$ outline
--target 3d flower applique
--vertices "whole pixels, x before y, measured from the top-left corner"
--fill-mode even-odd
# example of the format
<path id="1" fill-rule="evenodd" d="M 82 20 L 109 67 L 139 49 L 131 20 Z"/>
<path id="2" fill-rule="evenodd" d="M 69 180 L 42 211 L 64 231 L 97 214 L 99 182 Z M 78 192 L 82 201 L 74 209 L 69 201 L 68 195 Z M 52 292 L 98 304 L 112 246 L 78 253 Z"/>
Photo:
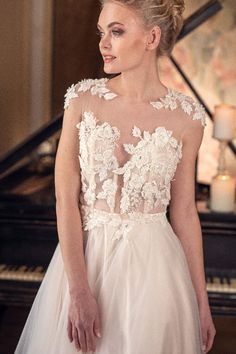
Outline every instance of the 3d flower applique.
<path id="1" fill-rule="evenodd" d="M 206 111 L 202 104 L 198 103 L 199 102 L 194 102 L 195 112 L 193 116 L 194 121 L 196 119 L 200 119 L 202 124 L 204 127 L 207 126 L 206 115 Z"/>
<path id="2" fill-rule="evenodd" d="M 89 111 L 85 111 L 83 114 L 84 119 L 83 119 L 86 125 L 91 129 L 95 129 L 97 121 L 96 117 L 94 116 L 93 112 Z"/>
<path id="3" fill-rule="evenodd" d="M 186 99 L 186 96 L 179 96 L 181 97 L 180 100 L 181 106 L 184 112 L 188 114 L 189 116 L 193 111 L 193 106 L 191 102 L 188 102 L 190 101 Z"/>
<path id="4" fill-rule="evenodd" d="M 91 89 L 91 94 L 93 95 L 97 95 L 101 98 L 102 97 L 107 100 L 110 100 L 118 96 L 116 94 L 112 92 L 106 87 L 106 82 L 109 80 L 106 78 L 101 78 L 103 79 L 99 79 L 95 80 L 94 85 Z"/>
<path id="5" fill-rule="evenodd" d="M 135 126 L 132 128 L 132 135 L 135 137 L 139 137 L 141 139 L 142 138 L 142 134 L 140 128 L 139 128 Z"/>
<path id="6" fill-rule="evenodd" d="M 89 186 L 89 187 L 84 194 L 84 199 L 88 205 L 93 205 L 95 200 L 96 200 L 96 197 L 95 192 L 91 186 Z"/>
<path id="7" fill-rule="evenodd" d="M 169 94 L 164 98 L 161 98 L 162 103 L 163 101 L 164 108 L 168 108 L 173 111 L 174 110 L 178 107 L 177 104 L 176 98 L 176 94 L 174 90 L 170 90 Z"/>
<path id="8" fill-rule="evenodd" d="M 85 92 L 91 89 L 91 88 L 94 84 L 94 80 L 92 79 L 84 79 L 79 82 L 79 87 L 78 92 Z"/>
<path id="9" fill-rule="evenodd" d="M 132 160 L 135 165 L 138 169 L 142 168 L 142 166 L 144 166 L 149 163 L 150 158 L 147 150 L 143 150 L 141 149 L 137 151 L 136 154 L 133 155 L 133 159 Z"/>
<path id="10" fill-rule="evenodd" d="M 130 236 L 129 238 L 129 233 L 132 229 L 132 225 L 130 223 L 123 221 L 121 221 L 117 229 L 113 235 L 111 236 L 113 240 L 123 240 L 127 243 L 130 243 L 131 241 Z"/>
<path id="11" fill-rule="evenodd" d="M 193 99 L 192 97 L 185 94 L 181 92 L 169 88 L 168 91 L 167 95 L 165 97 L 158 99 L 160 100 L 150 102 L 151 105 L 158 110 L 163 108 L 172 110 L 172 111 L 176 109 L 180 106 L 180 107 L 184 112 L 190 116 L 192 113 L 192 118 L 193 120 L 197 119 L 201 120 L 201 122 L 204 127 L 207 125 L 206 120 L 206 113 L 205 109 L 202 104 L 201 104 Z"/>
<path id="12" fill-rule="evenodd" d="M 170 187 L 170 182 L 175 171 L 179 156 L 181 156 L 181 145 L 172 135 L 172 131 L 168 130 L 164 127 L 157 127 L 153 133 L 146 131 L 142 131 L 138 127 L 134 126 L 131 134 L 140 140 L 135 144 L 122 144 L 126 152 L 131 155 L 124 164 L 120 166 L 114 151 L 116 145 L 116 141 L 120 136 L 120 132 L 118 128 L 106 122 L 99 121 L 95 116 L 93 112 L 84 112 L 80 132 L 81 170 L 84 199 L 88 206 L 94 205 L 96 199 L 103 199 L 111 211 L 115 208 L 115 198 L 118 186 L 117 181 L 116 174 L 122 177 L 118 182 L 122 181 L 119 204 L 120 213 L 131 213 L 141 209 L 143 204 L 144 211 L 147 212 L 159 205 L 168 206 L 169 196 L 168 191 Z"/>
<path id="13" fill-rule="evenodd" d="M 77 84 L 72 84 L 67 90 L 65 95 L 64 96 L 65 100 L 64 101 L 64 109 L 67 109 L 69 106 L 70 100 L 74 98 L 78 97 L 77 88 Z"/>
<path id="14" fill-rule="evenodd" d="M 150 103 L 153 107 L 157 109 L 161 109 L 163 108 L 173 110 L 177 108 L 177 106 L 175 90 L 168 88 L 168 90 L 167 94 L 163 97 L 160 98 L 156 101 L 151 101 Z"/>
<path id="15" fill-rule="evenodd" d="M 167 130 L 163 127 L 159 127 L 155 129 L 155 134 L 153 134 L 154 143 L 156 146 L 163 147 L 169 142 L 172 132 Z"/>
<path id="16" fill-rule="evenodd" d="M 170 136 L 169 141 L 169 143 L 172 147 L 177 148 L 178 144 L 178 142 L 176 138 L 172 136 Z"/>
<path id="17" fill-rule="evenodd" d="M 108 179 L 104 181 L 102 185 L 102 191 L 97 194 L 97 199 L 105 199 L 109 207 L 113 210 L 113 209 L 115 206 L 115 196 L 117 189 L 117 185 L 112 179 Z"/>
<path id="18" fill-rule="evenodd" d="M 121 213 L 125 213 L 129 211 L 130 203 L 130 198 L 127 190 L 123 187 L 122 190 L 122 196 L 120 202 L 120 207 Z"/>

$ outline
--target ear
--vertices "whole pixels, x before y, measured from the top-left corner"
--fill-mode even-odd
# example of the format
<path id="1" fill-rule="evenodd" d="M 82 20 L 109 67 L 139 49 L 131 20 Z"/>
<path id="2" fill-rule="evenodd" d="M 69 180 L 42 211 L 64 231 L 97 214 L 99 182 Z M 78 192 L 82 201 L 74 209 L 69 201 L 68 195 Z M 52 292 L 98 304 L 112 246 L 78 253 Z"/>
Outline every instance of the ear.
<path id="1" fill-rule="evenodd" d="M 148 36 L 147 37 L 146 49 L 148 50 L 152 50 L 157 48 L 159 44 L 161 36 L 161 30 L 159 26 L 154 26 L 149 32 Z"/>

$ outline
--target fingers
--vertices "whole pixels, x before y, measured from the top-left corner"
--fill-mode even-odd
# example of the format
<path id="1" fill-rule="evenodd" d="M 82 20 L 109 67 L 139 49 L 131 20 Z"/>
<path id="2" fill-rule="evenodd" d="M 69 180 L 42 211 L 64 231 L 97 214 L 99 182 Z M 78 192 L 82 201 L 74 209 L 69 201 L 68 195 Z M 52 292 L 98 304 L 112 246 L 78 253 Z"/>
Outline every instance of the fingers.
<path id="1" fill-rule="evenodd" d="M 95 337 L 92 328 L 94 327 L 92 326 L 83 326 L 81 323 L 76 326 L 75 325 L 72 327 L 72 331 L 73 339 L 75 343 L 75 345 L 78 350 L 82 350 L 82 352 L 93 351 L 97 350 L 96 349 Z"/>
<path id="2" fill-rule="evenodd" d="M 72 324 L 69 318 L 68 317 L 67 331 L 70 342 L 74 341 L 73 340 L 72 331 Z"/>
<path id="3" fill-rule="evenodd" d="M 202 350 L 205 354 L 206 353 L 206 349 L 207 337 L 207 329 L 203 328 L 202 329 Z"/>
<path id="4" fill-rule="evenodd" d="M 86 339 L 87 347 L 88 351 L 95 351 L 96 347 L 95 349 L 95 338 L 91 327 L 87 328 L 85 333 L 86 337 Z"/>
<path id="5" fill-rule="evenodd" d="M 206 353 L 208 353 L 211 349 L 213 345 L 214 339 L 216 333 L 215 329 L 210 328 L 208 331 L 208 333 L 206 345 Z"/>
<path id="6" fill-rule="evenodd" d="M 81 350 L 80 336 L 79 336 L 77 328 L 74 325 L 72 330 L 74 343 L 77 350 Z"/>
<path id="7" fill-rule="evenodd" d="M 210 328 L 206 331 L 206 335 L 204 335 L 203 342 L 202 351 L 203 349 L 204 353 L 208 353 L 211 349 L 213 345 L 215 334 L 216 333 L 215 329 Z"/>
<path id="8" fill-rule="evenodd" d="M 100 318 L 98 314 L 99 313 L 97 313 L 94 323 L 94 329 L 93 327 L 94 333 L 97 337 L 101 338 L 101 327 Z"/>
<path id="9" fill-rule="evenodd" d="M 78 330 L 78 335 L 81 349 L 83 352 L 87 352 L 87 349 L 86 338 L 84 329 L 82 325 L 77 326 L 79 327 Z"/>

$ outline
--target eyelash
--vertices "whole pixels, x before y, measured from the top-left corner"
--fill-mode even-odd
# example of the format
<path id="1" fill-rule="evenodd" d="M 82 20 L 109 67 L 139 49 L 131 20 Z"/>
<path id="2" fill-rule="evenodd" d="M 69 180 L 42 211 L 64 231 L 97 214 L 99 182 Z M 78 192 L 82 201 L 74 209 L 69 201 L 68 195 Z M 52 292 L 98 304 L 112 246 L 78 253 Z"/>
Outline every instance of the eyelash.
<path id="1" fill-rule="evenodd" d="M 111 31 L 114 36 L 117 37 L 121 36 L 124 32 L 125 31 L 119 30 L 113 30 Z M 102 38 L 102 34 L 104 33 L 98 30 L 97 32 L 96 32 L 99 37 Z"/>

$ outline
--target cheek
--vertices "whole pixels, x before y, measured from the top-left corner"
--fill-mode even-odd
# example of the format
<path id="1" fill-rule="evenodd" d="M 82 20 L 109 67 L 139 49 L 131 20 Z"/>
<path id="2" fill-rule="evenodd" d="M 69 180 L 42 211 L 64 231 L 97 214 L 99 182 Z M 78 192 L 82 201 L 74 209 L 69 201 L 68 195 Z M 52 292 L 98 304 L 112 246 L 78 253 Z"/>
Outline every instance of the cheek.
<path id="1" fill-rule="evenodd" d="M 145 47 L 144 42 L 138 39 L 134 40 L 127 40 L 120 42 L 117 48 L 118 53 L 121 55 L 125 54 L 126 56 L 128 55 L 132 57 L 133 58 L 142 56 L 145 50 Z"/>

